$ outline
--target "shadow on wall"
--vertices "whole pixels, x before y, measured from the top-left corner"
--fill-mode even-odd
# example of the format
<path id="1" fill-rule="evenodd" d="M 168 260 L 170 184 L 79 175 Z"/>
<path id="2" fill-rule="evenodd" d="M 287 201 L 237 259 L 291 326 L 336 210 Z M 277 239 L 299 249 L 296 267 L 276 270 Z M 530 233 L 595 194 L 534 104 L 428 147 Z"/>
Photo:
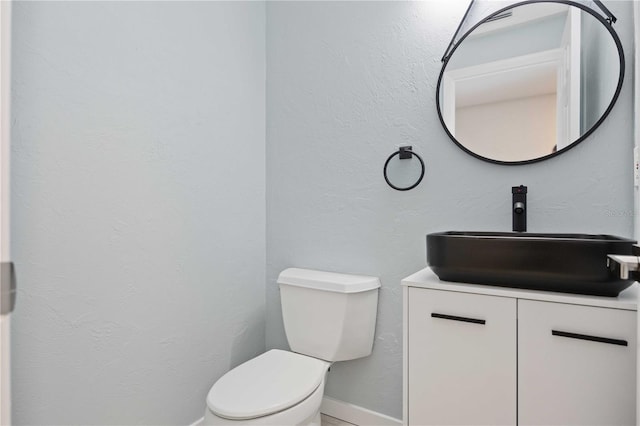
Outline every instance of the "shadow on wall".
<path id="1" fill-rule="evenodd" d="M 264 310 L 252 312 L 238 327 L 238 329 L 235 333 L 233 339 L 229 352 L 229 362 L 228 371 L 243 363 L 263 353 L 263 351 L 257 351 L 255 342 L 262 341 L 263 343 L 262 347 L 264 348 Z"/>

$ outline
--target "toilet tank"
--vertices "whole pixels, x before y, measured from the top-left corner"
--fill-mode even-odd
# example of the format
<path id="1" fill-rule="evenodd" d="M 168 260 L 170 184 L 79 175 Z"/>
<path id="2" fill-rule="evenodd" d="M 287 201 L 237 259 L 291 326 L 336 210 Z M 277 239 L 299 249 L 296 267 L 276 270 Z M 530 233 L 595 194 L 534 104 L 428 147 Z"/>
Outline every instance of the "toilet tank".
<path id="1" fill-rule="evenodd" d="M 378 291 L 381 281 L 376 277 L 337 273 L 295 268 L 290 268 L 283 271 L 278 278 L 280 288 L 283 318 L 286 335 L 292 351 L 328 361 L 344 361 L 368 356 L 372 352 L 377 311 Z"/>

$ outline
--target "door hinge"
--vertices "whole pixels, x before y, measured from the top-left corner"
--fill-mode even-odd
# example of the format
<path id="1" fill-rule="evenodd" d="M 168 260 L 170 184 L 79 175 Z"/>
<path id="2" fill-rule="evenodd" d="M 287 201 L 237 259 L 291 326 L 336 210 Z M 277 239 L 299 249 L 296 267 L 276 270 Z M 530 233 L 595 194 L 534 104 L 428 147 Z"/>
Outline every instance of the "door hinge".
<path id="1" fill-rule="evenodd" d="M 0 315 L 5 315 L 11 313 L 14 309 L 16 301 L 16 276 L 14 264 L 13 262 L 0 262 Z"/>

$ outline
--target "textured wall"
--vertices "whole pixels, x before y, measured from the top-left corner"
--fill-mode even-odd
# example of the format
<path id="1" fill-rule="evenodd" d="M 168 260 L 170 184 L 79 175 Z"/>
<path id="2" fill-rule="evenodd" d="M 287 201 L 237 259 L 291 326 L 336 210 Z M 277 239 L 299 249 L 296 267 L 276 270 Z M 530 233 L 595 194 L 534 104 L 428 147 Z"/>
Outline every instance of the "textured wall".
<path id="1" fill-rule="evenodd" d="M 213 382 L 228 369 L 264 350 L 265 151 L 265 12 L 263 3 L 179 2 L 16 2 L 14 6 L 12 248 L 19 275 L 19 295 L 13 323 L 14 424 L 190 424 L 204 414 L 206 393 Z"/>
<path id="2" fill-rule="evenodd" d="M 329 375 L 327 395 L 400 418 L 402 391 L 401 355 L 402 305 L 399 280 L 425 266 L 425 233 L 448 230 L 511 230 L 511 185 L 529 185 L 529 231 L 608 233 L 632 236 L 632 73 L 633 51 L 631 2 L 610 2 L 606 4 L 619 19 L 616 28 L 627 52 L 627 77 L 618 103 L 607 120 L 586 142 L 552 160 L 524 166 L 499 166 L 480 161 L 462 152 L 446 136 L 437 117 L 434 95 L 443 52 L 464 11 L 465 2 L 432 1 L 418 2 L 268 2 L 267 15 L 267 347 L 287 347 L 282 324 L 276 276 L 284 268 L 294 266 L 376 275 L 382 278 L 376 340 L 371 358 L 335 364 Z M 411 143 L 428 163 L 424 183 L 407 193 L 392 191 L 382 178 L 382 164 L 399 143 Z"/>
<path id="3" fill-rule="evenodd" d="M 476 36 L 476 33 L 481 27 L 474 31 L 474 36 L 466 38 L 463 44 L 456 49 L 447 66 L 447 71 L 493 61 L 501 60 L 558 48 L 560 47 L 561 37 L 564 30 L 566 15 L 557 15 L 543 19 L 539 19 L 527 24 L 519 24 L 514 31 L 509 27 L 480 34 Z M 526 9 L 531 6 L 522 6 Z M 500 20 L 494 24 L 499 25 Z"/>
<path id="4" fill-rule="evenodd" d="M 582 128 L 589 128 L 600 119 L 602 113 L 609 105 L 612 93 L 615 93 L 617 80 L 614 76 L 618 75 L 620 70 L 619 60 L 613 39 L 603 26 L 594 18 L 583 13 L 581 24 L 581 62 L 582 69 L 581 78 L 583 82 L 581 86 L 581 99 L 587 99 L 587 107 L 582 111 L 581 124 Z"/>

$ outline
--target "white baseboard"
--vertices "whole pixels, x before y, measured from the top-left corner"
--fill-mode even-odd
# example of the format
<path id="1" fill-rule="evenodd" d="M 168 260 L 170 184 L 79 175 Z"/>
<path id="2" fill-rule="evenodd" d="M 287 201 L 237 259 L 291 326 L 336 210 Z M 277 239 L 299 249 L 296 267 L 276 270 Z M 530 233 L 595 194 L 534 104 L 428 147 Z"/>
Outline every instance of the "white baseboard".
<path id="1" fill-rule="evenodd" d="M 322 401 L 321 409 L 321 413 L 360 426 L 397 426 L 402 425 L 402 421 L 398 419 L 361 407 L 325 396 Z"/>
<path id="2" fill-rule="evenodd" d="M 204 423 L 204 417 L 202 417 L 190 425 L 191 426 L 202 426 Z"/>
<path id="3" fill-rule="evenodd" d="M 402 421 L 371 410 L 325 396 L 324 395 L 322 402 L 320 413 L 360 426 L 402 426 Z M 202 426 L 204 422 L 204 416 L 190 425 L 191 426 Z"/>

